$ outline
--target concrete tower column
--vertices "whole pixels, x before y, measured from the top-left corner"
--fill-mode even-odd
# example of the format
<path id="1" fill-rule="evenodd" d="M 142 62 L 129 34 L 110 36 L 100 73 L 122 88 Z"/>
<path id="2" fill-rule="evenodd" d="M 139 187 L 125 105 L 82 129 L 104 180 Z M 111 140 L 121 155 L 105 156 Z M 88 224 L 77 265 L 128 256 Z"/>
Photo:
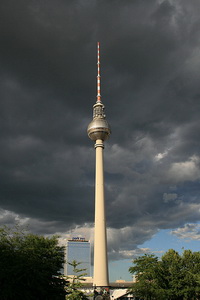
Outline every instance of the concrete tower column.
<path id="1" fill-rule="evenodd" d="M 95 190 L 95 222 L 94 245 L 94 272 L 93 285 L 99 287 L 104 287 L 109 286 L 108 273 L 107 245 L 106 222 L 105 208 L 104 189 L 104 173 L 103 152 L 104 146 L 102 140 L 98 139 L 95 144 L 96 152 L 96 167 Z"/>
<path id="2" fill-rule="evenodd" d="M 94 244 L 94 271 L 93 286 L 97 288 L 96 292 L 98 293 L 98 288 L 109 287 L 108 270 L 107 247 L 106 224 L 105 206 L 104 189 L 104 166 L 103 157 L 104 141 L 108 139 L 111 132 L 110 127 L 106 119 L 104 111 L 104 106 L 101 101 L 100 70 L 100 46 L 98 42 L 97 46 L 98 50 L 97 55 L 97 64 L 98 68 L 97 77 L 97 100 L 93 107 L 93 120 L 88 126 L 87 132 L 90 139 L 95 142 L 96 156 L 96 168 L 95 191 L 95 221 Z M 105 295 L 102 299 L 108 299 Z"/>

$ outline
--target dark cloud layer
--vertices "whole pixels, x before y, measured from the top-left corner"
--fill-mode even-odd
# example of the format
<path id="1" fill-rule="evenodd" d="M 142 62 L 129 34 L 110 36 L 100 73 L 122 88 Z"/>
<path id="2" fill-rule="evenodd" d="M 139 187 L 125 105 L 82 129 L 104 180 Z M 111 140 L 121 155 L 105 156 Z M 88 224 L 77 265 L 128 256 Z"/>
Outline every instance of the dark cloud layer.
<path id="1" fill-rule="evenodd" d="M 110 141 L 106 142 L 105 157 L 107 214 L 110 229 L 109 238 L 109 247 L 112 258 L 125 257 L 124 251 L 131 251 L 148 239 L 160 229 L 183 227 L 187 223 L 194 223 L 200 220 L 199 190 L 200 168 L 200 125 L 199 121 L 200 105 L 199 71 L 200 21 L 199 14 L 200 4 L 198 0 L 186 0 L 100 1 L 84 0 L 74 1 L 22 1 L 2 0 L 0 4 L 0 141 L 0 192 L 1 223 L 11 224 L 18 219 L 30 223 L 31 228 L 36 232 L 48 233 L 65 232 L 77 227 L 92 226 L 94 210 L 94 152 L 92 143 L 87 137 L 86 128 L 92 117 L 92 106 L 96 100 L 96 42 L 101 41 L 102 83 L 102 99 L 106 107 L 107 118 L 112 128 L 112 135 Z"/>

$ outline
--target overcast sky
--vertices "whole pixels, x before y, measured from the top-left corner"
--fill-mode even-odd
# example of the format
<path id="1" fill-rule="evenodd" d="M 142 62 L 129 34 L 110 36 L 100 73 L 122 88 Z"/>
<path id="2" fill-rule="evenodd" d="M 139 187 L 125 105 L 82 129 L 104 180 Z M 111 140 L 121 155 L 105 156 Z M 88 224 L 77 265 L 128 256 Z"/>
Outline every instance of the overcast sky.
<path id="1" fill-rule="evenodd" d="M 95 153 L 92 142 L 87 136 L 87 126 L 92 119 L 92 107 L 96 100 L 96 80 L 97 70 L 96 61 L 97 41 L 101 42 L 101 59 L 102 101 L 106 107 L 106 115 L 112 129 L 112 135 L 105 145 L 105 169 L 109 257 L 114 260 L 130 257 L 135 252 L 140 251 L 138 247 L 153 237 L 159 230 L 168 229 L 179 238 L 188 237 L 199 240 L 200 200 L 200 71 L 200 0 L 194 0 L 64 0 L 43 0 L 39 1 L 23 0 L 1 0 L 0 5 L 0 190 L 0 224 L 12 225 L 17 221 L 28 225 L 33 232 L 41 234 L 49 234 L 60 233 L 64 238 L 71 234 L 84 235 L 91 238 L 94 216 L 94 171 Z"/>

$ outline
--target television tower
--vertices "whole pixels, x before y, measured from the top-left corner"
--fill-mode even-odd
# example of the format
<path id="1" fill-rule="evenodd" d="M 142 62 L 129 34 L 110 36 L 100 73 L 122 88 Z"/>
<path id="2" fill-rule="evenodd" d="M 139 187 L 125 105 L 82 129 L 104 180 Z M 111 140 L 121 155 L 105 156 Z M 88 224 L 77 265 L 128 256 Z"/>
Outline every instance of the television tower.
<path id="1" fill-rule="evenodd" d="M 97 98 L 96 102 L 93 106 L 93 120 L 88 126 L 87 132 L 90 139 L 95 142 L 96 158 L 95 185 L 95 220 L 94 243 L 94 266 L 93 285 L 95 289 L 103 289 L 109 286 L 108 270 L 107 247 L 106 222 L 105 208 L 104 189 L 104 166 L 103 157 L 104 141 L 110 136 L 111 130 L 109 125 L 105 117 L 104 109 L 104 105 L 101 101 L 101 96 L 100 55 L 100 44 L 98 41 L 97 46 Z"/>

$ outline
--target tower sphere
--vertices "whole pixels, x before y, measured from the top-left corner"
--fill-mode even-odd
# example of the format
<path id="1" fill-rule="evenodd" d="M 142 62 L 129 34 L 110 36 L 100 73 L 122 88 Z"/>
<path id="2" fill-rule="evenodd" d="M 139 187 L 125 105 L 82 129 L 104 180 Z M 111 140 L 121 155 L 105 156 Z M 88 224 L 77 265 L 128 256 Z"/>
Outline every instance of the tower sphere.
<path id="1" fill-rule="evenodd" d="M 109 125 L 105 118 L 96 117 L 98 118 L 94 118 L 88 126 L 87 133 L 88 131 L 88 135 L 91 140 L 95 141 L 99 139 L 104 141 L 107 140 L 111 132 L 110 126 Z"/>

